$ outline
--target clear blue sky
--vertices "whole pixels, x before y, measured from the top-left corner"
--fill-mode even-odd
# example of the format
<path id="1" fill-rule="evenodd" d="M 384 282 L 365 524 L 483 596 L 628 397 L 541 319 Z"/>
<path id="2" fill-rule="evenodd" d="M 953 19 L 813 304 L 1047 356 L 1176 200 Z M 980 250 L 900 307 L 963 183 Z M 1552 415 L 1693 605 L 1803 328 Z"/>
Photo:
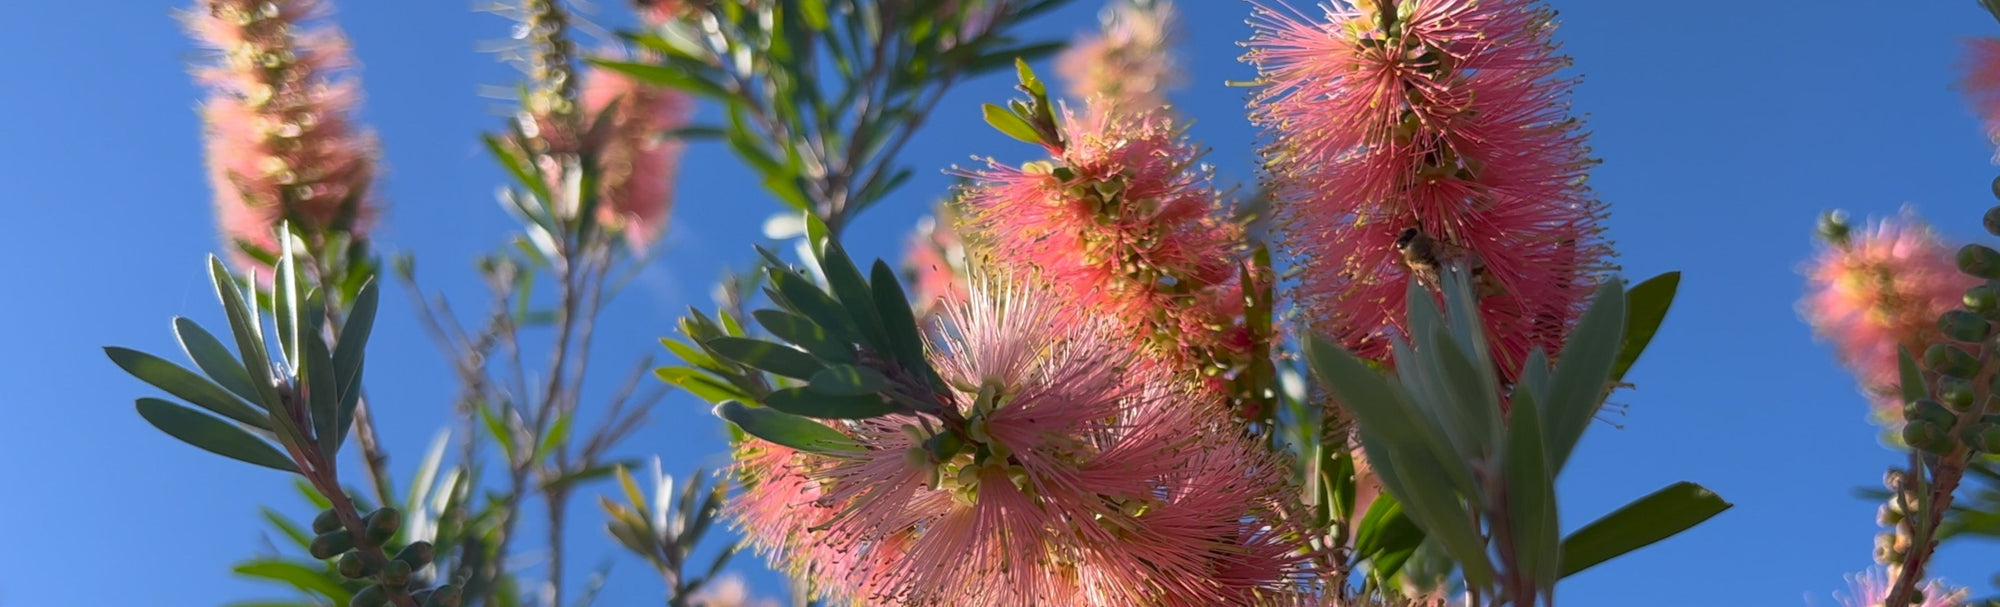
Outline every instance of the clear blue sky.
<path id="1" fill-rule="evenodd" d="M 1565 604 L 1646 607 L 1801 605 L 1809 593 L 1824 605 L 1844 574 L 1869 566 L 1876 505 L 1853 497 L 1852 488 L 1875 485 L 1894 456 L 1878 445 L 1861 397 L 1793 312 L 1815 213 L 1834 205 L 1877 216 L 1912 202 L 1957 239 L 1976 237 L 1973 218 L 1991 203 L 1992 149 L 1949 86 L 1960 38 L 2000 31 L 1972 2 L 1775 1 L 1715 4 L 1554 0 L 1565 24 L 1559 35 L 1585 79 L 1575 98 L 1604 163 L 1592 181 L 1613 210 L 1609 226 L 1630 277 L 1683 269 L 1682 297 L 1660 338 L 1634 372 L 1624 430 L 1595 426 L 1562 484 L 1566 523 L 1575 526 L 1673 480 L 1696 479 L 1738 504 L 1734 510 L 1685 536 L 1585 573 L 1562 586 Z M 98 347 L 114 343 L 174 355 L 170 316 L 220 321 L 201 266 L 215 241 L 186 64 L 193 51 L 168 15 L 177 2 L 114 0 L 93 3 L 11 2 L 12 33 L 0 39 L 12 87 L 0 100 L 0 163 L 16 233 L 0 242 L 12 269 L 1 302 L 0 522 L 0 606 L 204 606 L 284 592 L 231 577 L 227 567 L 261 545 L 257 506 L 270 503 L 305 516 L 284 475 L 211 457 L 158 434 L 131 411 L 132 398 L 153 393 L 106 362 Z M 469 305 L 480 296 L 469 261 L 500 243 L 510 224 L 491 198 L 502 177 L 476 144 L 476 134 L 500 126 L 499 103 L 476 97 L 479 86 L 510 83 L 517 75 L 473 47 L 505 36 L 508 22 L 469 10 L 473 1 L 344 0 L 339 17 L 365 67 L 366 119 L 387 145 L 385 248 L 416 253 L 428 282 Z M 708 305 L 708 286 L 723 266 L 747 264 L 762 218 L 778 208 L 721 146 L 690 148 L 667 252 L 607 314 L 595 360 L 606 377 L 648 352 L 687 304 Z M 415 324 L 401 289 L 391 288 L 371 349 L 370 389 L 399 475 L 406 478 L 434 428 L 445 421 L 454 381 Z M 1005 98 L 1008 83 L 991 80 L 965 85 L 906 154 L 919 177 L 855 226 L 850 247 L 863 257 L 898 255 L 904 233 L 948 182 L 939 170 L 979 153 L 1020 160 L 1032 150 L 980 125 L 975 104 Z M 1238 59 L 1248 5 L 1232 0 L 1185 0 L 1192 85 L 1176 98 L 1228 178 L 1251 178 L 1253 132 L 1242 115 L 1244 92 L 1220 83 L 1250 76 Z M 693 398 L 675 394 L 630 445 L 634 453 L 660 453 L 675 471 L 718 462 L 720 427 Z M 620 557 L 598 530 L 593 497 L 580 495 L 571 563 L 618 562 L 601 605 L 656 605 L 660 585 L 637 560 Z M 1936 572 L 1991 593 L 1981 562 L 2000 563 L 2000 548 L 1970 544 L 1948 552 Z M 1066 35 L 1092 27 L 1093 0 L 1035 22 L 1034 31 Z"/>

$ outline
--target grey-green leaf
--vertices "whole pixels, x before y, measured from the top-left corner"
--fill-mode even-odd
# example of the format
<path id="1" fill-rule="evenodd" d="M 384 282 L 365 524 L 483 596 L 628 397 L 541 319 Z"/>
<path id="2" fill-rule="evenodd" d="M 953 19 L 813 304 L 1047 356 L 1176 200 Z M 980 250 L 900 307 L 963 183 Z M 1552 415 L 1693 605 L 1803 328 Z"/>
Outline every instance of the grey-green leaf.
<path id="1" fill-rule="evenodd" d="M 768 407 L 790 414 L 819 419 L 867 419 L 889 414 L 901 409 L 878 394 L 836 395 L 825 394 L 806 387 L 776 390 L 766 397 L 764 403 Z"/>
<path id="2" fill-rule="evenodd" d="M 250 402 L 259 400 L 258 393 L 242 363 L 215 337 L 192 320 L 177 316 L 173 321 L 176 335 L 184 351 L 202 372 L 223 388 Z"/>
<path id="3" fill-rule="evenodd" d="M 887 379 L 880 373 L 870 368 L 851 365 L 831 365 L 824 368 L 810 378 L 808 387 L 811 391 L 824 395 L 847 396 L 874 395 L 887 387 Z"/>
<path id="4" fill-rule="evenodd" d="M 766 341 L 737 337 L 719 337 L 705 342 L 706 346 L 717 355 L 749 366 L 783 376 L 807 380 L 825 366 L 809 354 L 790 347 Z"/>
<path id="5" fill-rule="evenodd" d="M 850 438 L 824 425 L 806 418 L 785 413 L 765 407 L 750 407 L 738 401 L 726 401 L 714 409 L 716 415 L 734 424 L 748 434 L 779 445 L 814 453 L 837 455 L 861 450 L 861 446 Z"/>
<path id="6" fill-rule="evenodd" d="M 806 317 L 780 310 L 760 309 L 752 312 L 752 317 L 772 335 L 802 348 L 820 359 L 835 363 L 853 363 L 852 354 L 847 346 L 837 341 L 824 329 Z"/>
<path id="7" fill-rule="evenodd" d="M 135 403 L 139 414 L 158 429 L 186 443 L 232 459 L 287 472 L 299 472 L 293 462 L 271 445 L 240 428 L 194 410 L 161 399 L 141 398 Z"/>
<path id="8" fill-rule="evenodd" d="M 1566 577 L 1622 555 L 1665 539 L 1695 526 L 1733 506 L 1708 489 L 1697 484 L 1683 481 L 1674 484 L 1634 501 L 1570 534 L 1562 543 L 1561 576 Z"/>
<path id="9" fill-rule="evenodd" d="M 219 298 L 223 303 L 233 335 L 251 381 L 261 397 L 258 403 L 280 420 L 284 419 L 279 413 L 280 402 L 270 366 L 269 353 L 263 340 L 260 320 L 250 309 L 232 277 L 219 259 L 211 255 L 210 260 L 211 277 Z"/>
<path id="10" fill-rule="evenodd" d="M 1000 132 L 1016 139 L 1027 143 L 1038 144 L 1042 143 L 1042 137 L 1029 122 L 1007 109 L 991 103 L 987 103 L 982 106 L 983 115 L 986 122 Z"/>
<path id="11" fill-rule="evenodd" d="M 293 561 L 273 559 L 259 559 L 237 565 L 233 570 L 241 575 L 289 584 L 303 591 L 313 592 L 326 596 L 340 604 L 351 599 L 351 595 L 320 566 L 311 566 Z"/>
<path id="12" fill-rule="evenodd" d="M 365 361 L 365 347 L 370 338 L 379 303 L 378 283 L 371 277 L 357 293 L 349 309 L 333 352 L 332 364 L 340 390 L 336 426 L 339 430 L 336 435 L 336 443 L 343 442 L 360 399 Z"/>
<path id="13" fill-rule="evenodd" d="M 271 426 L 267 415 L 208 380 L 178 365 L 147 353 L 119 347 L 105 347 L 104 351 L 113 362 L 133 376 L 173 395 L 208 410 L 236 421 L 261 429 L 270 430 Z"/>
<path id="14" fill-rule="evenodd" d="M 1614 359 L 1623 339 L 1625 315 L 1624 289 L 1615 281 L 1608 281 L 1600 287 L 1592 304 L 1569 336 L 1554 370 L 1544 404 L 1543 437 L 1554 473 L 1559 474 L 1607 394 Z"/>
<path id="15" fill-rule="evenodd" d="M 1627 292 L 1627 320 L 1621 347 L 1611 373 L 1611 381 L 1618 381 L 1622 379 L 1648 346 L 1662 324 L 1676 296 L 1681 274 L 1676 271 L 1661 274 L 1632 287 Z"/>
<path id="16" fill-rule="evenodd" d="M 1905 403 L 1913 403 L 1928 398 L 1929 390 L 1921 369 L 1911 352 L 1905 347 L 1898 347 L 1899 381 L 1900 390 Z"/>
<path id="17" fill-rule="evenodd" d="M 319 331 L 307 331 L 301 337 L 299 346 L 305 365 L 302 373 L 308 408 L 313 422 L 315 442 L 324 456 L 331 459 L 338 453 L 341 438 L 345 433 L 345 429 L 341 427 L 339 391 L 334 372 L 331 353 Z"/>

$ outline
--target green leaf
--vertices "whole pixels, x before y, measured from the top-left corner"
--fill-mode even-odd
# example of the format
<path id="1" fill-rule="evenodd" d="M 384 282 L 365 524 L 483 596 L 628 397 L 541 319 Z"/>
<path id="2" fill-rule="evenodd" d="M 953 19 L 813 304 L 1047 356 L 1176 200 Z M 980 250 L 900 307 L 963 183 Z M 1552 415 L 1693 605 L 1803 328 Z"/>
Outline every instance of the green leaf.
<path id="1" fill-rule="evenodd" d="M 832 292 L 867 340 L 879 352 L 892 352 L 887 335 L 877 311 L 870 286 L 840 244 L 834 240 L 827 240 L 821 265 Z"/>
<path id="2" fill-rule="evenodd" d="M 1309 337 L 1305 352 L 1308 364 L 1339 401 L 1355 413 L 1359 426 L 1377 434 L 1388 443 L 1423 453 L 1441 462 L 1440 472 L 1462 493 L 1477 494 L 1477 486 L 1470 471 L 1434 428 L 1417 414 L 1382 376 L 1351 354 L 1319 337 Z M 1371 454 L 1370 462 L 1382 461 Z"/>
<path id="3" fill-rule="evenodd" d="M 301 325 L 302 290 L 296 265 L 296 247 L 288 227 L 282 224 L 279 228 L 278 250 L 279 258 L 271 291 L 271 309 L 282 355 L 287 365 L 294 369 L 302 366 L 298 342 Z"/>
<path id="4" fill-rule="evenodd" d="M 319 331 L 310 329 L 304 333 L 301 348 L 305 364 L 302 373 L 308 408 L 313 424 L 315 441 L 324 456 L 331 460 L 337 455 L 340 445 L 339 439 L 345 432 L 339 425 L 339 395 L 330 351 Z"/>
<path id="5" fill-rule="evenodd" d="M 805 317 L 780 310 L 760 309 L 752 312 L 753 318 L 771 334 L 788 342 L 797 345 L 818 358 L 833 363 L 851 363 L 854 359 L 846 344 L 835 341 L 828 332 Z"/>
<path id="6" fill-rule="evenodd" d="M 261 513 L 264 519 L 275 529 L 285 536 L 301 550 L 309 549 L 312 538 L 305 530 L 276 510 L 267 506 L 261 508 Z"/>
<path id="7" fill-rule="evenodd" d="M 1632 287 L 1627 292 L 1628 314 L 1621 346 L 1610 376 L 1611 381 L 1621 380 L 1648 346 L 1662 324 L 1675 298 L 1681 274 L 1676 271 L 1661 274 Z"/>
<path id="8" fill-rule="evenodd" d="M 281 405 L 270 366 L 270 358 L 263 339 L 260 321 L 250 310 L 232 276 L 216 256 L 209 257 L 212 282 L 224 306 L 233 335 L 251 381 L 260 396 L 258 401 L 278 424 L 287 429 L 285 434 L 290 434 L 288 419 L 279 409 Z"/>
<path id="9" fill-rule="evenodd" d="M 770 442 L 802 451 L 831 455 L 856 452 L 862 449 L 859 444 L 835 430 L 812 420 L 763 407 L 750 407 L 738 401 L 727 401 L 714 408 L 715 415 L 734 424 L 749 434 Z"/>
<path id="10" fill-rule="evenodd" d="M 1545 432 L 1543 437 L 1553 472 L 1559 474 L 1606 396 L 1613 362 L 1623 338 L 1626 313 L 1623 288 L 1615 281 L 1608 281 L 1600 287 L 1592 304 L 1569 336 L 1558 360 L 1546 395 L 1543 424 Z"/>
<path id="11" fill-rule="evenodd" d="M 104 351 L 112 361 L 131 375 L 166 392 L 217 414 L 260 429 L 269 430 L 271 426 L 268 416 L 215 384 L 173 363 L 147 353 L 119 347 L 105 347 Z"/>
<path id="12" fill-rule="evenodd" d="M 239 360 L 216 338 L 192 320 L 182 317 L 175 317 L 174 322 L 175 333 L 185 352 L 201 371 L 217 384 L 249 402 L 256 402 L 259 397 L 247 371 Z"/>
<path id="13" fill-rule="evenodd" d="M 773 286 L 791 310 L 804 316 L 826 331 L 830 338 L 846 344 L 858 343 L 862 338 L 861 330 L 832 297 L 796 272 L 778 269 L 774 266 L 770 272 Z"/>
<path id="14" fill-rule="evenodd" d="M 239 575 L 290 584 L 302 591 L 314 592 L 334 600 L 336 604 L 342 604 L 351 599 L 350 595 L 325 569 L 322 565 L 275 559 L 258 559 L 239 564 L 232 569 Z"/>
<path id="15" fill-rule="evenodd" d="M 1899 385 L 1905 403 L 1913 403 L 1928 398 L 1929 390 L 1920 367 L 1915 359 L 1906 347 L 1898 347 Z"/>
<path id="16" fill-rule="evenodd" d="M 1374 558 L 1384 554 L 1413 550 L 1425 537 L 1423 531 L 1405 515 L 1400 503 L 1391 495 L 1379 494 L 1373 502 L 1356 529 L 1355 542 L 1355 554 L 1362 558 Z"/>
<path id="17" fill-rule="evenodd" d="M 1562 543 L 1561 577 L 1566 577 L 1622 555 L 1665 539 L 1695 526 L 1733 506 L 1708 489 L 1697 484 L 1683 481 L 1674 484 L 1634 501 L 1570 534 Z"/>
<path id="18" fill-rule="evenodd" d="M 1004 134 L 1021 141 L 1033 144 L 1042 144 L 1042 137 L 1028 121 L 1007 109 L 987 102 L 982 108 L 985 121 L 994 128 Z"/>
<path id="19" fill-rule="evenodd" d="M 656 376 L 667 383 L 681 388 L 710 403 L 719 403 L 724 401 L 748 399 L 752 397 L 723 382 L 717 380 L 698 370 L 684 367 L 661 367 L 654 370 Z"/>
<path id="20" fill-rule="evenodd" d="M 215 418 L 168 401 L 152 398 L 139 398 L 135 404 L 139 414 L 157 428 L 171 436 L 196 447 L 240 461 L 288 472 L 298 472 L 293 462 L 274 447 L 244 430 Z"/>
<path id="21" fill-rule="evenodd" d="M 719 356 L 759 369 L 783 376 L 799 379 L 809 379 L 825 366 L 807 353 L 787 346 L 755 339 L 736 337 L 718 337 L 705 342 L 705 346 Z"/>
<path id="22" fill-rule="evenodd" d="M 1522 393 L 1513 402 L 1509 414 L 1505 465 L 1507 499 L 1506 524 L 1511 525 L 1515 562 L 1524 574 L 1535 582 L 1544 595 L 1551 592 L 1558 578 L 1561 539 L 1553 474 L 1542 438 L 1539 406 L 1530 393 Z"/>
<path id="23" fill-rule="evenodd" d="M 689 73 L 679 67 L 620 61 L 613 61 L 598 59 L 587 59 L 588 63 L 614 71 L 630 75 L 640 80 L 714 98 L 727 100 L 730 95 L 726 89 L 697 75 Z"/>
<path id="24" fill-rule="evenodd" d="M 775 390 L 765 398 L 764 404 L 771 409 L 799 416 L 822 419 L 865 419 L 877 417 L 898 411 L 900 407 L 880 395 L 872 393 L 842 396 L 824 394 L 805 387 Z"/>
<path id="25" fill-rule="evenodd" d="M 824 368 L 812 376 L 809 381 L 810 390 L 822 395 L 847 396 L 873 395 L 888 387 L 887 379 L 880 373 L 870 368 L 851 365 L 832 365 Z"/>
<path id="26" fill-rule="evenodd" d="M 899 359 L 904 368 L 917 373 L 935 387 L 942 386 L 942 380 L 936 377 L 924 353 L 924 341 L 907 297 L 898 280 L 895 271 L 885 262 L 879 259 L 872 265 L 870 280 L 876 306 L 890 342 L 891 350 Z"/>
<path id="27" fill-rule="evenodd" d="M 378 286 L 372 276 L 360 289 L 350 307 L 333 353 L 332 363 L 340 389 L 336 426 L 339 430 L 335 436 L 336 445 L 343 443 L 351 426 L 354 413 L 359 404 L 365 361 L 365 347 L 371 336 L 379 299 Z"/>
<path id="28" fill-rule="evenodd" d="M 481 138 L 488 150 L 517 181 L 527 187 L 539 200 L 546 201 L 553 199 L 548 185 L 539 172 L 531 167 L 526 160 L 517 155 L 510 145 L 498 137 L 485 133 Z M 517 205 L 517 210 L 528 215 L 521 219 L 537 222 L 536 213 L 525 205 Z"/>

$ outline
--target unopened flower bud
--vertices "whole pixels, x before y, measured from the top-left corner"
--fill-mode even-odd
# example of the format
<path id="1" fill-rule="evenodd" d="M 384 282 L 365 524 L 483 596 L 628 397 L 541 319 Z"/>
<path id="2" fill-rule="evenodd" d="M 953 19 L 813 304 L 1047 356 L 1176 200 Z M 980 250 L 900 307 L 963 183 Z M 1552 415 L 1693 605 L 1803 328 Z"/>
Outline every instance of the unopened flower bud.
<path id="1" fill-rule="evenodd" d="M 1977 244 L 1968 244 L 1961 248 L 1957 257 L 1958 270 L 1968 275 L 1989 280 L 2000 279 L 2000 252 L 1986 246 Z"/>
<path id="2" fill-rule="evenodd" d="M 1936 401 L 1924 399 L 1906 405 L 1904 409 L 1904 417 L 1909 422 L 1926 421 L 1943 426 L 1952 425 L 1956 420 L 1956 416 L 1943 405 Z"/>
<path id="3" fill-rule="evenodd" d="M 1884 487 L 1893 492 L 1903 490 L 1907 480 L 1907 475 L 1904 471 L 1896 469 L 1891 469 L 1885 473 L 1884 482 Z"/>
<path id="4" fill-rule="evenodd" d="M 1925 366 L 1932 371 L 1948 376 L 1969 378 L 1977 374 L 1979 367 L 1978 360 L 1962 349 L 1948 344 L 1934 344 L 1924 352 L 1923 359 Z"/>
<path id="5" fill-rule="evenodd" d="M 410 581 L 412 569 L 408 563 L 400 560 L 390 561 L 382 567 L 380 578 L 383 585 L 390 588 L 399 589 L 406 587 Z"/>
<path id="6" fill-rule="evenodd" d="M 1952 310 L 1941 315 L 1938 321 L 1938 328 L 1944 336 L 1955 341 L 1967 343 L 1979 343 L 1992 336 L 1992 323 L 1979 315 L 1967 310 Z"/>
<path id="7" fill-rule="evenodd" d="M 1929 420 L 1913 420 L 1905 425 L 1902 432 L 1903 441 L 1913 448 L 1936 454 L 1942 454 L 1951 451 L 1954 446 L 1954 441 L 1944 426 Z"/>
<path id="8" fill-rule="evenodd" d="M 1954 411 L 1969 411 L 1977 398 L 1971 380 L 1953 377 L 1944 377 L 1938 381 L 1938 392 L 1942 401 Z"/>
<path id="9" fill-rule="evenodd" d="M 379 585 L 371 585 L 354 594 L 349 603 L 349 607 L 384 607 L 390 604 L 388 591 Z"/>
<path id="10" fill-rule="evenodd" d="M 434 547 L 429 541 L 417 541 L 406 546 L 395 555 L 395 560 L 407 563 L 414 569 L 420 569 L 430 564 L 434 558 Z"/>
<path id="11" fill-rule="evenodd" d="M 329 559 L 351 550 L 354 546 L 353 538 L 348 531 L 341 529 L 317 536 L 312 542 L 309 549 L 310 554 L 315 558 L 322 559 Z"/>
<path id="12" fill-rule="evenodd" d="M 312 522 L 312 529 L 315 534 L 325 534 L 339 529 L 343 526 L 335 510 L 329 509 L 320 513 Z"/>
<path id="13" fill-rule="evenodd" d="M 381 570 L 381 560 L 369 554 L 357 551 L 351 551 L 341 555 L 336 568 L 342 576 L 351 579 L 361 579 L 372 575 Z"/>
<path id="14" fill-rule="evenodd" d="M 367 531 L 368 538 L 372 541 L 378 543 L 384 542 L 393 537 L 400 529 L 402 518 L 398 510 L 392 507 L 383 507 L 369 514 L 364 521 Z"/>
<path id="15" fill-rule="evenodd" d="M 1989 209 L 1983 216 L 1983 225 L 1988 232 L 1993 235 L 2000 236 L 2000 206 L 1996 206 Z M 1996 178 L 1994 185 L 1996 197 L 2000 197 L 2000 178 Z"/>
<path id="16" fill-rule="evenodd" d="M 1851 229 L 1846 212 L 1838 209 L 1821 214 L 1816 231 L 1818 236 L 1830 245 L 1843 246 L 1850 241 Z"/>
<path id="17" fill-rule="evenodd" d="M 433 589 L 430 595 L 422 603 L 422 607 L 460 607 L 461 603 L 459 589 L 451 585 L 444 585 Z"/>
<path id="18" fill-rule="evenodd" d="M 1971 447 L 1983 453 L 1993 454 L 2000 453 L 2000 425 L 1996 425 L 1982 422 L 1974 425 L 1968 429 L 1966 440 Z"/>
<path id="19" fill-rule="evenodd" d="M 1968 289 L 1963 298 L 1965 308 L 1986 318 L 1991 319 L 2000 314 L 2000 293 L 1996 293 L 1992 285 L 1982 284 Z"/>
<path id="20" fill-rule="evenodd" d="M 1877 522 L 1879 526 L 1887 527 L 1896 525 L 1905 519 L 1904 515 L 1888 504 L 1885 504 L 1878 509 L 1878 515 Z"/>

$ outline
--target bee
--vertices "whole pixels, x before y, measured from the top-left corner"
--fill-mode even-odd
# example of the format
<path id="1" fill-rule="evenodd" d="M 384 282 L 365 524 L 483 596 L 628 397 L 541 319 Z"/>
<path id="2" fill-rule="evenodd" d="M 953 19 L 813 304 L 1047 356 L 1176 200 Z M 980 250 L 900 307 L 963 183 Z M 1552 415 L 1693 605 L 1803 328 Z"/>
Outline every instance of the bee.
<path id="1" fill-rule="evenodd" d="M 1487 272 L 1483 261 L 1470 250 L 1432 237 L 1415 225 L 1404 229 L 1395 241 L 1395 247 L 1401 255 L 1403 263 L 1420 285 L 1432 290 L 1441 290 L 1444 265 L 1455 262 L 1462 263 L 1470 271 L 1477 297 L 1484 298 L 1500 295 L 1505 291 L 1498 281 Z"/>

